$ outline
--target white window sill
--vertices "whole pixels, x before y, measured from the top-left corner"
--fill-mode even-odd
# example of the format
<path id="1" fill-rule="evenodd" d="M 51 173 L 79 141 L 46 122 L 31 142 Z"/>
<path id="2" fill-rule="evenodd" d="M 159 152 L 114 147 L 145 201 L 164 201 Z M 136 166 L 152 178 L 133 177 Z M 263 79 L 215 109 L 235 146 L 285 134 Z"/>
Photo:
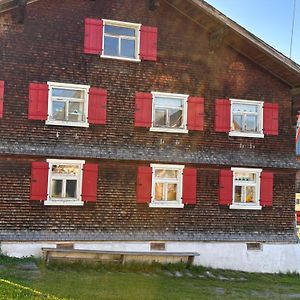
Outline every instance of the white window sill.
<path id="1" fill-rule="evenodd" d="M 48 200 L 44 202 L 44 205 L 47 206 L 83 206 L 84 204 L 84 202 L 82 201 L 77 201 L 79 200 L 73 201 L 67 200 L 69 201 L 63 200 Z"/>
<path id="2" fill-rule="evenodd" d="M 262 133 L 254 133 L 238 132 L 230 131 L 229 134 L 229 136 L 244 137 L 262 138 L 264 138 L 264 134 Z"/>
<path id="3" fill-rule="evenodd" d="M 64 126 L 79 127 L 87 127 L 85 128 L 89 127 L 89 123 L 81 122 L 72 122 L 62 121 L 46 120 L 45 124 L 48 125 Z"/>
<path id="4" fill-rule="evenodd" d="M 248 210 L 261 210 L 262 208 L 262 206 L 260 205 L 253 204 L 255 205 L 247 204 L 232 204 L 228 207 L 231 209 Z"/>
<path id="5" fill-rule="evenodd" d="M 166 203 L 168 202 L 162 203 L 157 203 L 157 202 L 155 203 L 151 202 L 153 203 L 149 203 L 149 207 L 154 208 L 183 208 L 184 206 L 184 204 L 180 203 Z"/>
<path id="6" fill-rule="evenodd" d="M 188 130 L 186 129 L 181 129 L 177 128 L 179 129 L 169 128 L 164 128 L 152 127 L 151 126 L 150 131 L 156 132 L 160 132 L 175 133 L 188 133 Z"/>
<path id="7" fill-rule="evenodd" d="M 141 60 L 136 58 L 129 58 L 116 56 L 100 55 L 101 58 L 110 59 L 114 59 L 127 61 L 136 62 L 141 62 Z"/>

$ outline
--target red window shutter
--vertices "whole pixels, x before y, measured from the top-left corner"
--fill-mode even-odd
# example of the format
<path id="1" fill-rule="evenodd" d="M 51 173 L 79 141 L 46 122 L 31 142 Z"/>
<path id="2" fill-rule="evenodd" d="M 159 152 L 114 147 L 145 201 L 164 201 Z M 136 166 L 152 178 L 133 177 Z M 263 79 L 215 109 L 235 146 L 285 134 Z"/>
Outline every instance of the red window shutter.
<path id="1" fill-rule="evenodd" d="M 231 105 L 230 100 L 226 99 L 218 99 L 216 100 L 215 111 L 215 131 L 218 132 L 229 132 L 230 130 L 230 123 L 231 115 L 230 117 L 231 111 Z"/>
<path id="2" fill-rule="evenodd" d="M 157 29 L 156 27 L 152 27 L 144 26 L 142 24 L 140 31 L 140 59 L 143 60 L 157 61 Z"/>
<path id="3" fill-rule="evenodd" d="M 204 128 L 204 98 L 196 97 L 189 97 L 188 100 L 188 107 L 187 122 L 187 126 L 188 130 L 203 130 Z"/>
<path id="4" fill-rule="evenodd" d="M 84 46 L 84 53 L 87 54 L 102 54 L 103 48 L 102 50 L 103 29 L 103 21 L 98 19 L 85 18 L 85 25 Z"/>
<path id="5" fill-rule="evenodd" d="M 188 168 L 184 168 L 183 173 L 183 193 L 182 200 L 183 204 L 188 204 L 195 205 L 196 203 L 196 195 L 197 175 L 197 169 Z"/>
<path id="6" fill-rule="evenodd" d="M 82 193 L 82 201 L 89 202 L 96 202 L 97 197 L 97 193 L 98 173 L 98 164 L 84 164 L 83 167 L 83 172 Z"/>
<path id="7" fill-rule="evenodd" d="M 278 135 L 278 104 L 274 103 L 264 103 L 263 116 L 263 130 L 264 134 L 269 135 Z"/>
<path id="8" fill-rule="evenodd" d="M 0 81 L 0 118 L 4 117 L 3 116 L 3 110 L 4 94 L 4 81 Z"/>
<path id="9" fill-rule="evenodd" d="M 136 199 L 137 203 L 149 203 L 151 202 L 151 198 L 152 178 L 152 169 L 151 167 L 139 166 L 137 172 L 137 186 Z"/>
<path id="10" fill-rule="evenodd" d="M 260 181 L 260 205 L 265 206 L 272 206 L 273 204 L 273 177 L 274 177 L 272 172 L 263 171 L 261 174 Z"/>
<path id="11" fill-rule="evenodd" d="M 135 126 L 138 127 L 145 127 L 150 128 L 152 124 L 152 94 L 150 93 L 146 93 L 136 92 L 135 114 Z"/>
<path id="12" fill-rule="evenodd" d="M 89 105 L 88 112 L 88 122 L 91 124 L 106 124 L 107 104 L 107 90 L 98 88 L 90 88 L 89 91 L 89 102 L 88 107 Z"/>
<path id="13" fill-rule="evenodd" d="M 220 170 L 219 179 L 219 205 L 231 205 L 233 200 L 233 171 L 223 169 L 225 170 Z"/>
<path id="14" fill-rule="evenodd" d="M 30 200 L 47 200 L 48 182 L 48 176 L 49 164 L 46 162 L 32 162 L 31 173 L 31 183 L 30 196 Z"/>
<path id="15" fill-rule="evenodd" d="M 297 223 L 299 223 L 300 221 L 300 212 L 297 211 L 296 214 L 296 219 Z M 297 224 L 297 225 L 298 225 L 298 224 Z"/>
<path id="16" fill-rule="evenodd" d="M 29 102 L 28 115 L 28 119 L 33 120 L 46 120 L 48 116 L 48 86 L 47 84 L 37 83 L 30 83 L 29 88 Z"/>

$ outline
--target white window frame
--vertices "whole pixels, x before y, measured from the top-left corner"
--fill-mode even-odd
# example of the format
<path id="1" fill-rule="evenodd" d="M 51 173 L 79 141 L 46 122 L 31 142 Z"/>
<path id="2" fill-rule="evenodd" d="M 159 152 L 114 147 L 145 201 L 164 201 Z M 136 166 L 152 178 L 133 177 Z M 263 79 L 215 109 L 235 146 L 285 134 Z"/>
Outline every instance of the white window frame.
<path id="1" fill-rule="evenodd" d="M 230 101 L 230 128 L 229 136 L 247 137 L 264 138 L 263 129 L 263 106 L 264 102 L 260 101 L 249 100 L 237 99 L 229 99 Z M 259 129 L 257 133 L 253 132 L 240 132 L 232 130 L 233 116 L 233 104 L 235 104 L 235 103 L 239 104 L 252 105 L 257 105 L 258 107 L 258 129 Z"/>
<path id="2" fill-rule="evenodd" d="M 49 88 L 48 95 L 48 117 L 46 121 L 46 125 L 72 126 L 73 127 L 89 127 L 88 118 L 88 108 L 89 92 L 90 86 L 88 85 L 71 84 L 52 82 L 47 82 Z M 53 103 L 52 94 L 52 88 L 67 89 L 74 90 L 72 89 L 82 90 L 84 94 L 83 105 L 83 121 L 77 122 L 76 122 L 57 120 L 52 119 L 52 101 Z"/>
<path id="3" fill-rule="evenodd" d="M 300 239 L 300 225 L 296 225 L 296 229 L 298 238 Z"/>
<path id="4" fill-rule="evenodd" d="M 260 210 L 263 208 L 260 204 L 260 180 L 262 169 L 246 168 L 234 168 L 234 167 L 230 169 L 233 171 L 232 190 L 232 204 L 228 207 L 231 209 L 239 209 L 256 210 Z M 255 198 L 256 196 L 257 202 L 255 203 L 236 203 L 234 202 L 235 196 L 235 174 L 236 172 L 255 173 L 256 173 L 256 190 L 255 188 L 256 193 Z"/>
<path id="5" fill-rule="evenodd" d="M 129 61 L 139 62 L 141 61 L 140 56 L 140 34 L 141 24 L 133 23 L 118 21 L 114 20 L 102 19 L 103 21 L 103 28 L 102 41 L 103 49 L 101 54 L 100 57 L 103 58 L 115 59 Z M 135 29 L 135 58 L 130 58 L 119 56 L 104 55 L 105 39 L 105 25 L 110 25 L 119 27 L 123 27 L 133 29 Z"/>
<path id="6" fill-rule="evenodd" d="M 46 159 L 49 164 L 48 180 L 47 195 L 47 199 L 44 203 L 44 205 L 49 205 L 49 206 L 53 205 L 62 206 L 83 206 L 84 202 L 82 200 L 82 189 L 83 167 L 84 163 L 85 165 L 85 160 L 71 160 L 51 159 Z M 56 165 L 54 164 L 64 164 L 79 165 L 80 175 L 79 173 L 78 180 L 77 191 L 78 195 L 78 199 L 71 200 L 61 199 L 51 199 L 51 195 L 50 197 L 51 192 L 52 170 L 52 165 Z"/>
<path id="7" fill-rule="evenodd" d="M 149 207 L 164 208 L 182 208 L 185 206 L 182 202 L 183 180 L 183 171 L 185 166 L 183 165 L 158 164 L 151 164 L 152 172 L 152 180 L 151 199 L 151 203 L 149 203 Z M 155 201 L 155 182 L 156 184 L 155 175 L 155 171 L 156 169 L 160 169 L 177 170 L 178 172 L 177 194 L 177 200 L 175 201 Z"/>
<path id="8" fill-rule="evenodd" d="M 152 96 L 152 119 L 151 124 L 150 131 L 158 132 L 179 133 L 188 133 L 187 124 L 187 112 L 188 106 L 187 104 L 189 95 L 185 94 L 161 93 L 163 92 L 151 92 Z M 155 99 L 156 97 L 169 98 L 176 98 L 182 100 L 183 104 L 182 111 L 182 122 L 183 126 L 182 128 L 178 128 L 158 127 L 154 127 L 155 113 Z"/>

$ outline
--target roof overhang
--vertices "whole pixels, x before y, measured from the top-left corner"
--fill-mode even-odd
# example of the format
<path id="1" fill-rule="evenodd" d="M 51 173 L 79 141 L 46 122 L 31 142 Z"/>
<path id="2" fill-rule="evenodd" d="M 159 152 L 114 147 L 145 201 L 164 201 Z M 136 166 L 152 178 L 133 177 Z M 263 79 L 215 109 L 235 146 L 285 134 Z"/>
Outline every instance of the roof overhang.
<path id="1" fill-rule="evenodd" d="M 246 57 L 259 65 L 284 82 L 292 88 L 300 87 L 300 65 L 299 65 L 257 37 L 210 5 L 202 0 L 163 0 L 179 12 L 195 22 L 212 34 L 221 30 L 222 30 L 228 33 L 223 35 L 224 42 Z"/>
<path id="2" fill-rule="evenodd" d="M 23 5 L 32 3 L 40 0 L 0 0 L 0 13 L 10 10 L 19 6 L 19 5 Z"/>

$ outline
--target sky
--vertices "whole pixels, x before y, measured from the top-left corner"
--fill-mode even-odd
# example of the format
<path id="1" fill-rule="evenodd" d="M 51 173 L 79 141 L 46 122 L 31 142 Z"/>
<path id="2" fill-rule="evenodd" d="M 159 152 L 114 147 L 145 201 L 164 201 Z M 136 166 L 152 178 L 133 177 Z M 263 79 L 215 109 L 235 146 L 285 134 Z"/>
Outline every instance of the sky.
<path id="1" fill-rule="evenodd" d="M 290 46 L 291 40 L 294 0 L 205 0 L 224 14 L 245 28 L 288 57 L 290 57 Z M 294 32 L 293 39 L 292 54 L 291 59 L 300 64 L 300 0 L 296 0 L 296 10 Z"/>

